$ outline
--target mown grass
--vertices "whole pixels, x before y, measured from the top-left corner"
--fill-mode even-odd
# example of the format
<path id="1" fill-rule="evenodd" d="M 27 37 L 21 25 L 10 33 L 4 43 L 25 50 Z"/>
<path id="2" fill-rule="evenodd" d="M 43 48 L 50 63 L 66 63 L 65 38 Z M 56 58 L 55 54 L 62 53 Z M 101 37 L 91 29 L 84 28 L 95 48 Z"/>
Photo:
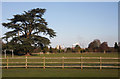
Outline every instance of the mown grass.
<path id="1" fill-rule="evenodd" d="M 52 68 L 43 69 L 39 68 L 27 68 L 29 69 L 21 68 L 15 68 L 11 69 L 3 69 L 2 74 L 3 77 L 118 77 L 118 70 L 116 69 L 101 69 L 103 70 L 95 69 L 82 69 L 84 70 L 78 69 L 62 69 L 56 68 L 58 69 Z"/>
<path id="2" fill-rule="evenodd" d="M 45 68 L 47 69 L 39 68 L 26 68 L 28 69 L 24 68 L 8 68 L 10 69 L 3 68 L 2 71 L 2 76 L 5 77 L 118 77 L 118 69 L 105 69 L 105 68 L 101 70 L 99 68 L 93 69 L 95 68 L 90 69 L 92 68 L 83 68 L 83 70 L 82 70 L 79 68 L 63 68 L 65 69 L 59 68 Z M 82 57 L 80 56 L 85 57 L 118 57 L 118 53 L 105 53 L 107 54 L 101 53 L 81 53 L 83 54 L 79 53 L 58 53 L 56 54 L 44 54 L 33 56 L 27 56 L 30 57 L 64 57 L 62 56 L 67 57 Z M 9 59 L 9 62 L 25 62 L 25 59 Z M 78 62 L 82 60 L 77 59 L 67 59 L 63 61 L 66 62 Z M 28 62 L 41 62 L 44 60 L 42 59 L 28 59 Z M 46 62 L 51 62 L 49 61 L 54 62 L 62 62 L 62 59 L 48 60 L 47 58 Z M 83 61 L 89 62 L 89 61 L 93 62 L 97 62 L 101 61 L 99 59 L 93 60 L 94 59 L 88 60 L 85 59 L 81 61 Z M 38 63 L 34 64 L 28 63 L 28 65 L 43 66 L 43 63 Z M 117 60 L 102 60 L 102 62 L 108 62 L 106 61 L 110 62 L 119 61 Z M 10 63 L 7 65 L 25 65 L 25 63 L 21 64 L 10 64 Z M 45 65 L 62 65 L 61 63 L 59 64 L 48 64 L 48 63 Z M 69 66 L 72 65 L 77 65 L 75 64 L 68 63 L 70 64 L 65 64 L 66 66 L 69 65 Z M 100 65 L 98 64 L 83 64 L 84 65 Z M 26 57 L 24 56 L 14 56 L 17 57 Z M 4 62 L 7 60 L 4 60 L 6 59 L 2 60 Z M 7 57 L 11 57 L 10 55 Z M 1 65 L 5 65 L 7 64 L 3 64 Z M 78 65 L 82 65 L 80 64 L 76 64 Z"/>
<path id="3" fill-rule="evenodd" d="M 118 53 L 117 52 L 107 53 L 103 54 L 105 53 L 96 53 L 91 52 L 87 53 L 60 53 L 46 54 L 34 55 L 30 57 L 64 57 L 62 56 L 67 57 L 82 57 L 80 56 L 87 57 L 118 57 Z M 26 57 L 24 56 L 19 56 L 15 55 L 15 57 Z M 9 57 L 11 57 L 11 55 L 6 55 Z M 4 56 L 5 55 L 1 56 L 4 57 Z"/>
<path id="4" fill-rule="evenodd" d="M 114 53 L 116 52 L 112 53 L 104 53 L 106 54 L 102 53 L 64 53 L 50 54 L 44 54 L 33 56 L 28 56 L 28 58 L 31 57 L 64 57 L 62 56 L 67 57 L 82 57 L 80 56 L 85 57 L 118 57 L 118 53 Z M 45 65 L 55 65 L 53 66 L 57 65 L 61 66 L 62 64 L 62 60 L 63 59 L 46 59 L 45 62 L 61 62 L 61 63 L 57 64 L 59 63 L 52 64 L 48 64 L 48 63 Z M 82 62 L 98 62 L 101 60 L 97 59 L 83 59 L 82 58 Z M 9 62 L 24 62 L 27 60 L 23 59 L 9 59 Z M 79 59 L 65 59 L 64 62 L 80 62 L 81 60 Z M 43 59 L 29 59 L 26 61 L 31 62 L 43 62 Z M 118 60 L 111 59 L 107 60 L 105 59 L 101 61 L 104 62 L 118 62 Z M 43 63 L 33 63 L 35 64 L 31 63 L 28 63 L 28 65 L 37 65 L 35 66 L 39 65 L 37 66 L 43 66 Z M 11 65 L 25 65 L 25 63 L 20 63 L 16 64 L 12 63 L 13 64 L 9 63 L 9 67 Z M 63 64 L 67 66 L 68 65 L 76 65 L 80 66 L 81 64 L 80 63 L 76 64 L 68 63 L 70 64 Z M 85 65 L 100 65 L 98 64 L 82 64 Z M 8 60 L 4 59 L 1 61 L 5 62 Z M 24 57 L 25 59 L 25 56 L 14 56 L 17 57 Z M 5 64 L 1 64 L 4 66 L 8 65 L 4 63 Z M 114 64 L 110 64 L 113 65 L 114 67 Z M 9 56 L 10 58 L 10 55 Z"/>

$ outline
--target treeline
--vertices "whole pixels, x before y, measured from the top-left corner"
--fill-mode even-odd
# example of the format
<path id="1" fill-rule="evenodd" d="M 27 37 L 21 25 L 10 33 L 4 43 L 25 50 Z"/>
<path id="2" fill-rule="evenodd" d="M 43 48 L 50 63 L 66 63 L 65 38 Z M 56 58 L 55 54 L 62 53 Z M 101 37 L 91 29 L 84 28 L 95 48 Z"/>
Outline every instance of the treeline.
<path id="1" fill-rule="evenodd" d="M 38 48 L 34 49 L 35 54 L 36 53 L 39 52 L 48 53 L 46 52 L 53 53 L 82 53 L 89 52 L 87 53 L 92 52 L 99 52 L 104 53 L 115 52 L 119 52 L 120 48 L 120 43 L 119 45 L 116 41 L 114 44 L 114 47 L 109 47 L 107 43 L 108 42 L 103 42 L 101 43 L 99 39 L 96 39 L 92 41 L 88 46 L 88 48 L 81 48 L 80 45 L 75 45 L 77 46 L 73 47 L 62 48 L 60 45 L 58 49 L 57 47 L 55 48 L 49 47 L 51 48 L 45 47 L 41 49 L 42 48 Z"/>
<path id="2" fill-rule="evenodd" d="M 90 43 L 89 45 L 88 43 L 88 48 L 81 48 L 80 45 L 77 45 L 73 47 L 62 48 L 61 46 L 54 48 L 46 46 L 44 47 L 34 47 L 29 49 L 28 52 L 31 53 L 40 53 L 38 52 L 45 53 L 80 53 L 89 52 L 87 53 L 92 52 L 100 52 L 104 53 L 113 52 L 119 52 L 120 48 L 120 43 L 119 45 L 116 41 L 114 44 L 114 47 L 109 47 L 107 43 L 108 42 L 102 42 L 101 44 L 100 40 L 96 39 L 91 42 Z M 17 46 L 16 50 L 14 50 L 14 54 L 25 54 L 23 49 L 22 51 L 19 46 L 18 48 Z M 5 43 L 2 43 L 2 49 L 5 50 L 7 46 Z"/>
<path id="3" fill-rule="evenodd" d="M 88 52 L 105 52 L 103 53 L 108 52 L 119 52 L 120 47 L 120 43 L 119 45 L 116 41 L 114 44 L 114 47 L 109 47 L 107 43 L 108 42 L 102 42 L 101 44 L 100 40 L 97 39 L 93 41 L 88 45 L 87 51 L 88 49 Z"/>

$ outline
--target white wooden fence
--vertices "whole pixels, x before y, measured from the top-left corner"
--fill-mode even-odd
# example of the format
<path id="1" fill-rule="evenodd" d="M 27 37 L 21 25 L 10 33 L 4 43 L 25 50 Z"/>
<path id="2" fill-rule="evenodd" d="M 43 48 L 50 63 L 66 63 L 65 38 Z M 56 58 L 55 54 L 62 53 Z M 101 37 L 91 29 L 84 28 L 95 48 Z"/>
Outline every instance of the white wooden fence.
<path id="1" fill-rule="evenodd" d="M 98 69 L 107 68 L 118 68 L 116 69 L 120 68 L 120 64 L 119 60 L 120 58 L 114 57 L 29 57 L 25 56 L 27 57 L 12 57 L 0 58 L 1 59 L 5 61 L 1 62 L 0 63 L 2 63 L 2 65 L 0 67 L 4 68 L 8 68 L 7 69 L 12 67 L 14 68 L 21 67 L 28 68 L 33 67 L 37 67 L 44 68 L 44 69 L 48 67 L 56 67 L 67 68 L 65 67 L 69 68 L 67 67 L 73 68 L 71 67 L 75 68 L 79 68 L 81 69 L 90 67 L 88 68 L 100 68 Z M 29 62 L 28 60 L 30 59 L 32 60 L 39 59 L 37 60 L 42 59 L 42 61 L 40 62 L 35 62 L 37 61 L 31 62 L 33 61 Z M 19 60 L 23 59 L 25 61 L 23 62 L 19 61 L 15 62 L 13 61 L 9 61 L 9 60 L 13 59 L 11 60 L 21 59 Z M 46 61 L 48 60 L 52 60 L 50 59 L 55 60 L 59 59 L 62 61 L 56 61 L 52 62 Z M 49 63 L 50 64 L 62 64 L 58 66 L 58 65 L 53 66 L 47 65 L 45 65 Z M 43 64 L 42 66 L 40 65 L 36 65 L 32 66 L 34 65 L 29 65 L 30 63 L 33 64 L 37 63 L 39 64 Z M 109 60 L 116 60 L 118 61 L 110 62 Z M 78 61 L 76 62 L 72 60 L 76 60 L 75 59 L 80 61 L 78 63 Z M 91 60 L 98 60 L 100 61 L 95 61 L 95 62 L 89 60 Z M 64 61 L 68 59 L 69 59 L 72 61 Z M 108 61 L 107 62 L 101 61 L 104 60 L 108 60 Z M 15 65 L 17 64 L 21 64 L 21 63 L 25 65 Z M 74 64 L 72 65 L 67 65 L 67 66 L 64 64 Z M 98 65 L 91 65 L 92 64 L 100 64 Z M 88 60 L 90 61 L 84 61 L 84 60 Z M 110 64 L 108 65 L 103 65 L 105 64 Z M 85 64 L 89 64 L 89 65 L 85 65 Z M 9 65 L 12 64 L 14 65 Z M 73 65 L 76 64 L 78 65 Z M 113 65 L 110 65 L 111 64 Z"/>

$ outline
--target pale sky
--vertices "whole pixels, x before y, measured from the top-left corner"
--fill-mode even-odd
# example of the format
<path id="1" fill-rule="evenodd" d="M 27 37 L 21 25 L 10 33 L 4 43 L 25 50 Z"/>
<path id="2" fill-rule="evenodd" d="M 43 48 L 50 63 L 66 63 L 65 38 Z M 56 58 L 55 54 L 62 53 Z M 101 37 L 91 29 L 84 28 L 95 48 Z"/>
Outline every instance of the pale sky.
<path id="1" fill-rule="evenodd" d="M 7 19 L 9 19 L 13 17 L 13 15 L 17 14 L 21 14 L 23 11 L 27 11 L 34 8 L 45 8 L 46 10 L 44 17 L 48 23 L 48 27 L 49 27 L 55 30 L 57 37 L 51 39 L 50 38 L 52 47 L 56 47 L 58 45 L 63 45 L 66 47 L 70 47 L 75 43 L 80 43 L 80 46 L 83 47 L 88 47 L 88 44 L 95 39 L 100 39 L 101 42 L 105 42 L 104 41 L 108 42 L 109 47 L 110 46 L 113 46 L 116 41 L 117 43 L 118 39 L 118 3 L 116 2 L 3 2 L 2 5 L 2 22 L 8 22 Z M 8 29 L 2 28 L 2 36 L 6 31 L 7 33 Z"/>

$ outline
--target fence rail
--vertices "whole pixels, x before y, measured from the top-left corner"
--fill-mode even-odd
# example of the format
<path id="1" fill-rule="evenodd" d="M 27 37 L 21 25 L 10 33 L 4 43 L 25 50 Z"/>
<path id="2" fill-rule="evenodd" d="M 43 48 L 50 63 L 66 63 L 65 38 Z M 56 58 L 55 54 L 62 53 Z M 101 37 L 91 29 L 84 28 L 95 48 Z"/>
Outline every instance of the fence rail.
<path id="1" fill-rule="evenodd" d="M 25 56 L 27 57 L 12 57 L 0 58 L 0 59 L 4 61 L 2 62 L 1 61 L 0 63 L 2 63 L 2 66 L 0 66 L 0 67 L 5 68 L 9 69 L 7 68 L 17 67 L 22 67 L 26 68 L 35 67 L 40 67 L 45 69 L 47 67 L 59 67 L 64 68 L 68 67 L 73 68 L 81 68 L 79 69 L 88 68 L 100 68 L 98 69 L 107 68 L 118 68 L 116 69 L 120 68 L 120 64 L 119 60 L 120 58 L 110 57 L 29 57 Z M 31 62 L 33 61 L 28 61 L 29 59 L 31 60 L 35 60 L 36 59 L 41 61 L 38 62 L 36 61 Z M 24 59 L 24 61 L 15 61 L 13 60 L 18 60 L 16 59 Z M 46 60 L 55 60 L 54 62 L 48 61 Z M 118 60 L 116 61 L 112 61 L 112 62 L 108 60 Z M 94 61 L 94 62 L 90 60 L 96 60 L 98 61 Z M 71 65 L 65 65 L 67 64 L 73 64 Z M 55 61 L 57 60 L 62 60 L 60 61 Z M 106 62 L 102 60 L 107 60 Z M 56 65 L 51 65 L 51 64 L 55 64 Z M 35 65 L 35 64 L 39 64 L 39 65 Z M 21 65 L 19 65 L 19 64 L 23 64 Z M 43 65 L 40 65 L 41 63 Z M 68 60 L 70 61 L 65 61 Z M 73 61 L 76 60 L 78 61 Z M 39 59 L 43 59 L 41 60 Z M 16 64 L 17 64 L 18 64 L 17 66 Z M 87 60 L 89 61 L 86 61 Z M 61 65 L 58 65 L 59 64 Z M 93 64 L 95 65 L 92 65 Z"/>

